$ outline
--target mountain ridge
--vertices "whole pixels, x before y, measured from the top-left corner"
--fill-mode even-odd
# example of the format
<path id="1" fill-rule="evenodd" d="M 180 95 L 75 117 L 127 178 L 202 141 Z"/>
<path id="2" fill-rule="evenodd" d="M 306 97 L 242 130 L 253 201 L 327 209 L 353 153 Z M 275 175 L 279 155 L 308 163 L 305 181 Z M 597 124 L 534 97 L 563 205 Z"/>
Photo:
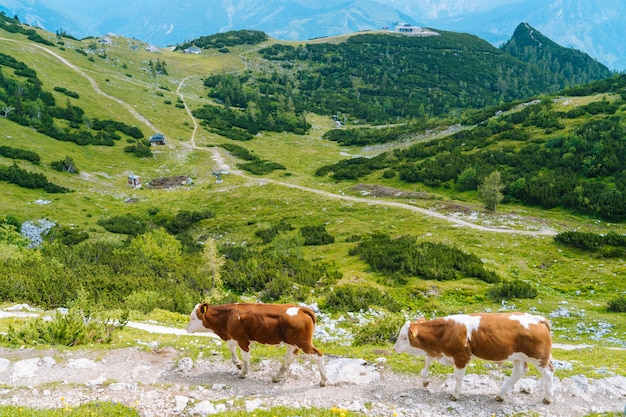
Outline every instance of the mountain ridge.
<path id="1" fill-rule="evenodd" d="M 243 29 L 260 30 L 277 39 L 288 40 L 303 40 L 389 27 L 404 22 L 437 29 L 475 34 L 496 46 L 508 41 L 515 27 L 521 22 L 527 22 L 562 46 L 575 48 L 587 53 L 611 69 L 620 70 L 626 69 L 626 48 L 620 40 L 626 37 L 626 5 L 616 0 L 603 1 L 601 5 L 591 0 L 542 1 L 538 0 L 508 0 L 504 3 L 488 0 L 469 3 L 456 0 L 432 0 L 426 3 L 402 2 L 395 0 L 340 1 L 322 4 L 306 0 L 291 2 L 283 0 L 229 0 L 218 6 L 206 4 L 200 0 L 187 0 L 173 4 L 164 0 L 156 0 L 148 4 L 136 3 L 130 4 L 121 0 L 112 0 L 108 2 L 90 2 L 51 0 L 31 0 L 27 3 L 10 0 L 5 0 L 0 7 L 10 17 L 17 15 L 22 22 L 54 32 L 61 30 L 76 37 L 99 36 L 110 33 L 143 40 L 161 47 L 178 44 L 198 37 L 226 31 Z"/>

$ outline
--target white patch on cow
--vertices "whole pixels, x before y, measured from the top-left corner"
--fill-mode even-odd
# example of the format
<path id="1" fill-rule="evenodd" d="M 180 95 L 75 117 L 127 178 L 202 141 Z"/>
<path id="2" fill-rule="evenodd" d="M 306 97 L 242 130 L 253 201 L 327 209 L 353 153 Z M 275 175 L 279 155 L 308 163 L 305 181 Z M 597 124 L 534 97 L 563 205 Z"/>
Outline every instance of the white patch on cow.
<path id="1" fill-rule="evenodd" d="M 480 316 L 473 316 L 461 314 L 448 316 L 445 319 L 454 321 L 456 323 L 464 325 L 466 328 L 467 336 L 467 340 L 471 340 L 471 336 L 472 332 L 477 331 L 479 327 L 481 318 Z"/>
<path id="2" fill-rule="evenodd" d="M 299 308 L 300 307 L 290 307 L 286 310 L 286 314 L 290 316 L 295 316 L 298 314 Z"/>
<path id="3" fill-rule="evenodd" d="M 509 319 L 512 320 L 518 321 L 525 329 L 529 329 L 529 325 L 534 324 L 540 324 L 540 323 L 543 318 L 539 316 L 532 315 L 527 313 L 523 314 L 513 314 L 509 316 Z"/>

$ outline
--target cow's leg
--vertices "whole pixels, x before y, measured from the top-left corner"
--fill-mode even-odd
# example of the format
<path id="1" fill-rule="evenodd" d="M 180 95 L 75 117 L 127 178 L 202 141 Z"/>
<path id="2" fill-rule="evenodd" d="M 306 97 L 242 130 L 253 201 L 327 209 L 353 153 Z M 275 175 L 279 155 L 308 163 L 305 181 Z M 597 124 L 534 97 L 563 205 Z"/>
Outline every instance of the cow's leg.
<path id="1" fill-rule="evenodd" d="M 241 352 L 242 360 L 242 366 L 240 372 L 238 376 L 241 378 L 245 378 L 249 370 L 250 364 L 250 354 L 249 350 L 245 350 L 243 348 Z"/>
<path id="2" fill-rule="evenodd" d="M 454 370 L 454 374 L 456 382 L 455 387 L 453 393 L 450 398 L 451 400 L 456 401 L 460 398 L 461 388 L 462 390 L 462 384 L 466 369 L 466 367 L 461 368 L 457 368 L 455 365 Z"/>
<path id="3" fill-rule="evenodd" d="M 554 375 L 554 368 L 552 364 L 548 363 L 545 367 L 536 365 L 536 367 L 542 375 L 546 386 L 545 391 L 543 402 L 546 404 L 550 404 L 553 400 L 554 394 L 554 387 L 553 383 Z"/>
<path id="4" fill-rule="evenodd" d="M 242 364 L 240 372 L 238 376 L 241 378 L 245 378 L 249 370 L 250 366 L 250 346 L 251 342 L 248 340 L 244 340 L 246 341 L 241 341 L 237 342 L 238 346 L 241 350 Z"/>
<path id="5" fill-rule="evenodd" d="M 287 345 L 286 350 L 286 354 L 283 363 L 280 368 L 276 375 L 272 378 L 272 382 L 279 382 L 285 375 L 288 371 L 290 366 L 296 358 L 298 347 L 291 345 Z"/>
<path id="6" fill-rule="evenodd" d="M 233 340 L 228 340 L 227 343 L 231 353 L 231 360 L 235 366 L 239 369 L 243 368 L 242 367 L 242 364 L 238 357 L 237 351 L 238 345 L 237 341 Z"/>
<path id="7" fill-rule="evenodd" d="M 429 369 L 431 365 L 435 360 L 436 359 L 430 356 L 425 356 L 425 364 L 420 374 L 422 381 L 424 387 L 427 387 L 429 383 Z"/>
<path id="8" fill-rule="evenodd" d="M 523 360 L 513 360 L 513 371 L 511 375 L 504 384 L 499 392 L 496 397 L 496 401 L 503 401 L 506 395 L 513 387 L 517 381 L 526 374 L 528 368 L 527 363 Z"/>
<path id="9" fill-rule="evenodd" d="M 325 365 L 324 357 L 322 351 L 317 348 L 310 343 L 306 344 L 303 344 L 297 347 L 308 357 L 313 359 L 316 363 L 318 367 L 320 374 L 321 378 L 320 382 L 320 386 L 325 387 L 328 380 Z"/>
<path id="10" fill-rule="evenodd" d="M 324 388 L 327 384 L 327 380 L 328 380 L 326 371 L 325 367 L 325 363 L 324 356 L 320 353 L 316 354 L 308 355 L 313 358 L 317 365 L 319 370 L 321 379 L 320 382 L 320 386 Z"/>

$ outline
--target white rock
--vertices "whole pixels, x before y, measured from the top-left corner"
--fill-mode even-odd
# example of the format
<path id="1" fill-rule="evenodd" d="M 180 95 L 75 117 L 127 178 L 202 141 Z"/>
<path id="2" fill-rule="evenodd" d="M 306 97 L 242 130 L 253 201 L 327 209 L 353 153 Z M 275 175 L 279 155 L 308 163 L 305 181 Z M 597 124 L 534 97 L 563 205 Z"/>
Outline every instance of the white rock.
<path id="1" fill-rule="evenodd" d="M 47 368 L 51 368 L 52 367 L 56 364 L 56 360 L 53 358 L 49 356 L 46 356 L 42 358 L 42 365 Z"/>
<path id="2" fill-rule="evenodd" d="M 594 385 L 596 386 L 596 391 L 603 394 L 608 394 L 613 395 L 617 397 L 621 396 L 622 397 L 626 396 L 626 377 L 622 376 L 614 376 L 612 377 L 604 378 L 596 381 Z"/>
<path id="3" fill-rule="evenodd" d="M 8 359 L 4 358 L 0 358 L 0 372 L 7 370 L 10 365 L 11 362 Z"/>
<path id="4" fill-rule="evenodd" d="M 24 378 L 32 378 L 36 371 L 40 362 L 40 358 L 32 358 L 28 359 L 17 361 L 13 366 L 13 373 L 10 379 L 13 381 Z"/>
<path id="5" fill-rule="evenodd" d="M 252 412 L 262 406 L 262 400 L 257 398 L 252 400 L 245 401 L 245 407 L 247 412 Z"/>
<path id="6" fill-rule="evenodd" d="M 35 311 L 35 309 L 31 307 L 27 304 L 16 304 L 18 305 L 11 306 L 4 309 L 6 311 L 21 311 L 23 310 L 31 312 Z"/>
<path id="7" fill-rule="evenodd" d="M 552 359 L 554 360 L 551 361 L 554 366 L 556 370 L 573 370 L 573 366 L 572 363 L 566 361 L 556 360 Z"/>
<path id="8" fill-rule="evenodd" d="M 91 387 L 94 387 L 99 385 L 103 385 L 107 378 L 103 375 L 101 375 L 95 379 L 87 381 L 86 384 L 87 385 Z"/>
<path id="9" fill-rule="evenodd" d="M 537 380 L 528 378 L 522 378 L 516 383 L 514 387 L 514 391 L 520 392 L 528 394 L 532 394 L 536 389 L 537 384 Z"/>
<path id="10" fill-rule="evenodd" d="M 380 381 L 380 374 L 373 366 L 367 365 L 366 361 L 362 359 L 339 358 L 329 361 L 326 367 L 329 381 L 334 384 L 339 384 L 346 383 L 359 385 L 363 385 L 375 382 Z"/>
<path id="11" fill-rule="evenodd" d="M 186 407 L 189 401 L 189 397 L 183 396 L 179 395 L 175 396 L 175 406 L 173 410 L 174 414 L 180 414 Z"/>
<path id="12" fill-rule="evenodd" d="M 112 383 L 114 384 L 110 384 L 107 388 L 112 391 L 120 391 L 129 390 L 133 391 L 137 388 L 136 384 L 126 383 Z"/>
<path id="13" fill-rule="evenodd" d="M 81 358 L 77 359 L 71 359 L 68 361 L 67 368 L 74 369 L 88 369 L 96 367 L 96 363 L 92 360 L 85 358 Z"/>
<path id="14" fill-rule="evenodd" d="M 190 416 L 198 415 L 204 417 L 211 414 L 215 414 L 217 413 L 216 409 L 210 401 L 203 401 L 199 403 L 189 411 Z"/>
<path id="15" fill-rule="evenodd" d="M 176 369 L 176 371 L 184 372 L 188 372 L 192 369 L 194 364 L 192 359 L 188 357 L 182 357 L 178 362 Z"/>

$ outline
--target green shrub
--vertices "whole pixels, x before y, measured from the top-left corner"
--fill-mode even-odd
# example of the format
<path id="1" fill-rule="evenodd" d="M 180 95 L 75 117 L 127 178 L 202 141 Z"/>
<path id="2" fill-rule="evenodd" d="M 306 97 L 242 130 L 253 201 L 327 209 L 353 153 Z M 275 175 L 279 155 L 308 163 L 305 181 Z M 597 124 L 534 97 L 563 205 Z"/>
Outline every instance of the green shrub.
<path id="1" fill-rule="evenodd" d="M 142 234 L 147 230 L 147 226 L 145 222 L 137 216 L 130 214 L 123 214 L 125 215 L 114 216 L 107 219 L 102 219 L 98 221 L 98 224 L 108 231 L 112 233 L 126 234 L 129 235 L 134 236 Z"/>
<path id="2" fill-rule="evenodd" d="M 279 233 L 293 230 L 295 228 L 290 224 L 283 221 L 266 229 L 260 229 L 255 231 L 255 235 L 261 238 L 264 244 L 270 243 Z"/>
<path id="3" fill-rule="evenodd" d="M 602 236 L 594 233 L 571 231 L 560 233 L 554 237 L 555 242 L 580 249 L 592 251 L 599 249 L 602 244 Z"/>
<path id="4" fill-rule="evenodd" d="M 301 234 L 304 238 L 304 245 L 323 245 L 327 244 L 334 243 L 334 237 L 328 233 L 323 225 L 316 226 L 305 226 L 300 229 Z"/>
<path id="5" fill-rule="evenodd" d="M 360 287 L 349 285 L 335 287 L 330 293 L 326 299 L 324 304 L 326 309 L 331 311 L 346 312 L 352 312 L 365 311 L 374 306 L 382 307 L 390 311 L 396 312 L 400 310 L 401 306 L 399 302 L 387 294 L 371 287 Z"/>
<path id="6" fill-rule="evenodd" d="M 395 342 L 400 328 L 404 323 L 404 318 L 384 316 L 364 326 L 359 326 L 354 333 L 353 346 L 373 345 L 383 345 Z"/>
<path id="7" fill-rule="evenodd" d="M 285 166 L 281 164 L 274 162 L 262 160 L 256 160 L 248 163 L 237 164 L 238 167 L 251 173 L 258 175 L 262 175 L 270 173 L 276 170 L 286 170 Z"/>
<path id="8" fill-rule="evenodd" d="M 372 234 L 369 239 L 363 239 L 357 246 L 350 250 L 349 255 L 357 255 L 369 265 L 374 271 L 383 273 L 393 277 L 401 285 L 407 282 L 406 277 L 411 276 L 435 280 L 451 280 L 463 278 L 475 278 L 490 283 L 500 282 L 500 277 L 492 271 L 485 269 L 482 261 L 475 255 L 464 252 L 456 248 L 444 244 L 432 242 L 425 242 L 417 243 L 414 237 L 404 236 L 392 240 L 387 234 Z"/>
<path id="9" fill-rule="evenodd" d="M 68 246 L 72 246 L 77 244 L 88 239 L 89 235 L 86 231 L 78 229 L 73 227 L 67 226 L 58 226 L 51 229 L 46 233 L 45 238 L 51 241 L 55 240 L 63 244 Z"/>
<path id="10" fill-rule="evenodd" d="M 514 298 L 525 298 L 530 299 L 534 298 L 538 295 L 538 291 L 528 283 L 517 279 L 509 282 L 504 282 L 493 287 L 488 291 L 488 295 L 495 300 L 506 300 Z"/>
<path id="11" fill-rule="evenodd" d="M 219 145 L 221 147 L 229 152 L 234 156 L 240 159 L 251 161 L 258 160 L 259 158 L 251 153 L 245 148 L 241 146 L 233 144 L 228 143 L 224 143 Z"/>
<path id="12" fill-rule="evenodd" d="M 15 328 L 10 324 L 7 333 L 3 338 L 7 343 L 13 346 L 23 346 L 52 345 L 73 346 L 96 343 L 110 343 L 114 331 L 122 329 L 129 320 L 126 312 L 119 320 L 101 319 L 93 319 L 78 309 L 70 308 L 66 315 L 57 310 L 52 320 L 48 321 L 41 318 L 29 322 L 21 328 Z"/>
<path id="13" fill-rule="evenodd" d="M 238 294 L 260 293 L 261 297 L 266 301 L 275 301 L 281 298 L 294 297 L 299 300 L 303 300 L 313 288 L 334 283 L 337 279 L 336 271 L 325 265 L 314 264 L 303 258 L 295 256 L 289 253 L 281 254 L 269 250 L 261 252 L 246 250 L 234 250 L 225 252 L 226 260 L 222 272 L 222 280 L 226 289 L 233 291 Z"/>
<path id="14" fill-rule="evenodd" d="M 626 312 L 626 296 L 622 296 L 609 300 L 608 305 L 608 307 L 609 311 L 616 312 Z"/>
<path id="15" fill-rule="evenodd" d="M 146 314 L 157 308 L 162 307 L 165 303 L 166 297 L 157 291 L 151 290 L 141 290 L 139 291 L 134 291 L 125 298 L 124 305 L 130 310 L 135 310 Z"/>
<path id="16" fill-rule="evenodd" d="M 624 248 L 612 246 L 605 245 L 600 248 L 598 252 L 598 256 L 604 258 L 617 258 L 624 257 L 626 253 L 626 251 Z"/>

